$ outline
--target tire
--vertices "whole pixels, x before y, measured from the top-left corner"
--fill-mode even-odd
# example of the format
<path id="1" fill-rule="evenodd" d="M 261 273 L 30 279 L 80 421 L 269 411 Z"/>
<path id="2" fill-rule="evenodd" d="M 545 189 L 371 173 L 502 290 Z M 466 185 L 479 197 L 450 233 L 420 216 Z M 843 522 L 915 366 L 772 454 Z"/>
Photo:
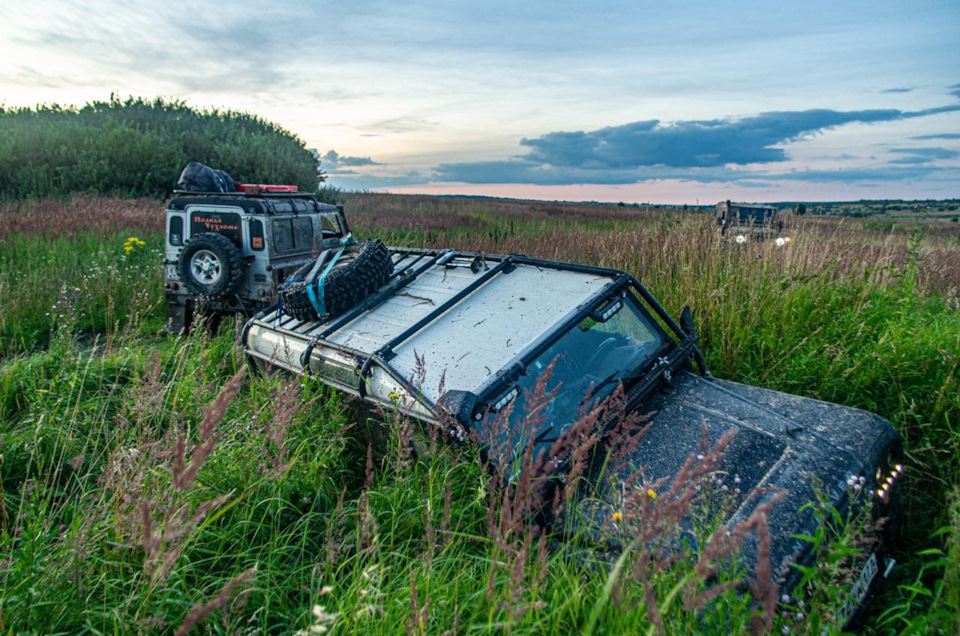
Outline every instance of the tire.
<path id="1" fill-rule="evenodd" d="M 217 298 L 231 294 L 236 291 L 243 277 L 243 262 L 238 248 L 228 239 L 220 234 L 204 233 L 193 237 L 186 242 L 178 257 L 178 270 L 183 284 L 194 293 L 213 298 Z"/>
<path id="2" fill-rule="evenodd" d="M 393 262 L 389 251 L 381 241 L 368 240 L 347 247 L 324 281 L 324 303 L 327 312 L 326 316 L 332 316 L 345 312 L 362 301 L 387 282 L 393 271 Z M 316 320 L 320 318 L 312 304 L 307 293 L 307 284 L 301 280 L 287 283 L 281 294 L 284 311 L 300 321 Z M 302 275 L 311 268 L 302 269 L 296 273 Z"/>

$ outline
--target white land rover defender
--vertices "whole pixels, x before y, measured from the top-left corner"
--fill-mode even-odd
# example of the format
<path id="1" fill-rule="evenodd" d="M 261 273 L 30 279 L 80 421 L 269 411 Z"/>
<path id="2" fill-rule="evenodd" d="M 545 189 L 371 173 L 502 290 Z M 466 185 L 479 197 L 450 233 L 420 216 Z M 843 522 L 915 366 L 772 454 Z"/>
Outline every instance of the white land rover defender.
<path id="1" fill-rule="evenodd" d="M 298 192 L 294 186 L 237 185 L 237 191 L 219 192 L 204 192 L 177 190 L 166 211 L 166 239 L 164 264 L 165 294 L 168 306 L 166 329 L 173 334 L 189 330 L 194 312 L 199 310 L 215 319 L 221 315 L 239 313 L 252 314 L 277 302 L 280 285 L 303 265 L 312 265 L 321 252 L 340 245 L 350 232 L 341 207 L 319 202 L 314 194 Z"/>

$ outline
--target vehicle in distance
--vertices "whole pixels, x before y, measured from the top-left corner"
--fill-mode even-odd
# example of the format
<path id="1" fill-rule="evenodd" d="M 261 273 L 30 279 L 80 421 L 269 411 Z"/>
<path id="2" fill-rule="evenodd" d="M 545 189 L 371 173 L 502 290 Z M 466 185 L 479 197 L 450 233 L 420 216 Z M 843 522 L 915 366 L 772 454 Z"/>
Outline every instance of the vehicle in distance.
<path id="1" fill-rule="evenodd" d="M 751 240 L 783 239 L 782 233 L 784 225 L 781 210 L 774 206 L 751 203 L 738 203 L 728 200 L 719 202 L 716 206 L 715 219 L 720 230 L 721 236 L 741 243 Z"/>

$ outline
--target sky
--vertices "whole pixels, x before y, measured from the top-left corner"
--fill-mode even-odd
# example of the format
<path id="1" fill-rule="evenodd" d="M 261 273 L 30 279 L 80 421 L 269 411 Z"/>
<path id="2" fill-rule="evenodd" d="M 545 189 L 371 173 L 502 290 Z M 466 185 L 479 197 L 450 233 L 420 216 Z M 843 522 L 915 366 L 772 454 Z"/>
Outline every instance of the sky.
<path id="1" fill-rule="evenodd" d="M 252 112 L 289 129 L 320 154 L 331 185 L 350 189 L 551 199 L 704 204 L 721 200 L 772 201 L 960 197 L 960 1 L 943 1 L 668 2 L 504 1 L 294 1 L 207 3 L 197 1 L 5 0 L 0 4 L 0 102 L 8 107 L 53 103 L 75 106 L 112 95 L 177 98 L 199 108 L 224 108 Z"/>

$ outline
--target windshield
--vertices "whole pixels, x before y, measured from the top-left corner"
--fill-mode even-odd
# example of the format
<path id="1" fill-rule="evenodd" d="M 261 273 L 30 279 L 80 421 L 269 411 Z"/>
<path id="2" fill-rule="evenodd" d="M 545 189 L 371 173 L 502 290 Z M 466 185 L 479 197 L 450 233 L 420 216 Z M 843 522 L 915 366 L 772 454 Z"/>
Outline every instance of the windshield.
<path id="1" fill-rule="evenodd" d="M 745 223 L 750 222 L 757 224 L 762 224 L 773 216 L 773 211 L 766 208 L 756 208 L 740 207 L 740 220 Z"/>
<path id="2" fill-rule="evenodd" d="M 529 408 L 528 399 L 533 396 L 537 380 L 553 361 L 554 367 L 546 387 L 547 393 L 557 388 L 553 398 L 543 411 L 545 419 L 536 432 L 537 444 L 549 445 L 567 428 L 577 420 L 581 405 L 592 387 L 591 406 L 613 392 L 619 381 L 643 368 L 665 342 L 662 333 L 636 304 L 632 295 L 623 294 L 603 303 L 588 317 L 572 328 L 529 364 L 514 386 L 492 400 L 494 407 L 507 420 L 496 427 L 510 440 L 496 440 L 521 451 L 532 431 L 526 430 Z M 498 419 L 498 412 L 489 413 L 486 424 L 490 427 Z"/>

